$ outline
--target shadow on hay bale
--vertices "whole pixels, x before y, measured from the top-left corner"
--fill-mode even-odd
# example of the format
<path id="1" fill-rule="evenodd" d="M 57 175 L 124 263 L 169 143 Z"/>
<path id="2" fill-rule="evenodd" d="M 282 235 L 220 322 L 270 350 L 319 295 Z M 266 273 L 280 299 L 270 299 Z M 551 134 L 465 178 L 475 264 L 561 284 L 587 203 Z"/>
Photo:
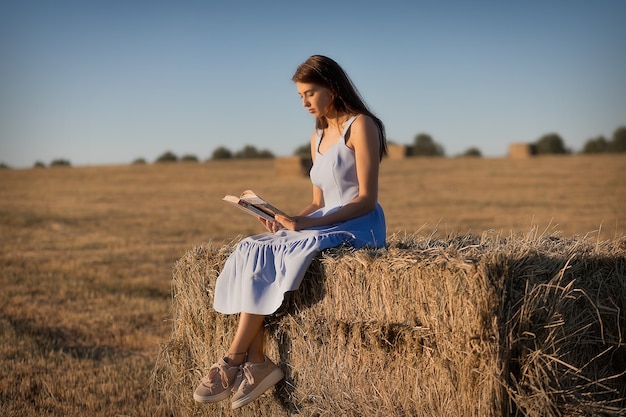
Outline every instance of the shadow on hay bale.
<path id="1" fill-rule="evenodd" d="M 529 235 L 504 238 L 490 235 L 454 237 L 445 240 L 393 235 L 386 250 L 339 248 L 323 252 L 312 264 L 299 291 L 289 294 L 280 310 L 267 319 L 267 351 L 285 371 L 286 379 L 259 399 L 235 413 L 241 416 L 382 416 L 623 415 L 626 404 L 626 351 L 623 338 L 626 319 L 626 240 L 593 244 L 586 240 Z M 207 244 L 188 251 L 176 264 L 173 281 L 173 330 L 170 340 L 162 347 L 152 380 L 174 415 L 191 416 L 213 414 L 232 415 L 228 401 L 210 405 L 195 405 L 191 394 L 200 377 L 227 348 L 236 328 L 237 316 L 217 315 L 211 308 L 215 280 L 234 244 L 218 248 Z"/>

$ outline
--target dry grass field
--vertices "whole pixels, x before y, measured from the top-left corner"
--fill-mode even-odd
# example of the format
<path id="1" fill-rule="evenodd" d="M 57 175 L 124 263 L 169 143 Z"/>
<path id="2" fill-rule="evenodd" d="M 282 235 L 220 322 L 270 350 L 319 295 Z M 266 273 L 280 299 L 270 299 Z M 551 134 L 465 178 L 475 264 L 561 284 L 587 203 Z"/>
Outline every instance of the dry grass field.
<path id="1" fill-rule="evenodd" d="M 311 196 L 307 177 L 275 177 L 272 160 L 125 166 L 0 170 L 0 344 L 0 408 L 4 416 L 120 416 L 170 416 L 157 393 L 150 389 L 150 377 L 160 345 L 170 334 L 171 281 L 173 264 L 191 247 L 209 241 L 219 245 L 242 235 L 263 231 L 255 221 L 220 201 L 221 196 L 251 188 L 289 212 L 297 211 Z M 415 159 L 383 161 L 379 198 L 386 212 L 389 231 L 431 235 L 478 234 L 488 229 L 504 235 L 536 228 L 542 233 L 566 236 L 585 235 L 594 240 L 612 240 L 626 236 L 626 158 L 622 156 L 539 157 L 526 160 L 492 159 Z"/>

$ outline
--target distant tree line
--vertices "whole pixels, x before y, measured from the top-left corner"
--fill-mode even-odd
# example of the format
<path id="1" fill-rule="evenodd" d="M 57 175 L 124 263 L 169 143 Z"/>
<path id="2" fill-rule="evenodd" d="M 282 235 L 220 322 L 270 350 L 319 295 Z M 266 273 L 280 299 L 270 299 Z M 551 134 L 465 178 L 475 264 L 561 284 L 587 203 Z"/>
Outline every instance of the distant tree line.
<path id="1" fill-rule="evenodd" d="M 585 154 L 614 153 L 622 153 L 626 152 L 626 127 L 619 127 L 614 131 L 612 139 L 608 140 L 603 136 L 592 138 L 586 141 L 580 153 Z M 549 133 L 538 139 L 533 145 L 536 154 L 570 154 L 573 152 L 566 147 L 564 142 L 560 135 L 556 133 Z"/>
<path id="2" fill-rule="evenodd" d="M 270 159 L 275 157 L 272 152 L 265 149 L 259 150 L 254 146 L 250 145 L 246 145 L 241 149 L 234 152 L 223 146 L 218 147 L 213 151 L 211 157 L 206 161 L 215 160 L 238 159 Z M 155 163 L 188 162 L 199 162 L 199 158 L 195 155 L 189 154 L 184 155 L 180 158 L 171 151 L 167 151 L 158 157 L 155 161 Z M 133 164 L 144 164 L 147 162 L 141 158 L 134 161 Z"/>
<path id="3" fill-rule="evenodd" d="M 250 145 L 246 145 L 241 149 L 234 152 L 223 146 L 221 146 L 215 149 L 207 160 L 208 161 L 215 160 L 238 159 L 270 159 L 275 157 L 269 150 L 259 150 L 254 146 Z M 184 162 L 199 162 L 199 158 L 195 155 L 189 154 L 184 155 L 180 158 L 171 151 L 168 151 L 156 158 L 155 163 Z"/>
<path id="4" fill-rule="evenodd" d="M 610 139 L 600 136 L 586 140 L 580 154 L 598 154 L 621 153 L 626 152 L 626 126 L 617 127 Z M 208 160 L 249 159 L 270 159 L 275 157 L 273 153 L 266 149 L 259 150 L 254 145 L 246 145 L 241 149 L 234 152 L 224 146 L 216 148 Z M 445 157 L 445 151 L 443 146 L 426 133 L 420 133 L 415 136 L 413 143 L 407 146 L 407 156 L 433 157 Z M 549 133 L 542 136 L 534 142 L 529 143 L 536 154 L 569 154 L 573 153 L 571 149 L 567 148 L 563 139 L 558 133 Z M 198 157 L 192 154 L 186 154 L 179 157 L 171 151 L 167 151 L 155 159 L 155 163 L 184 162 L 199 162 Z M 295 149 L 292 155 L 306 157 L 310 157 L 310 144 L 306 143 Z M 472 146 L 458 156 L 471 157 L 481 157 L 483 152 L 477 147 Z M 54 160 L 48 165 L 52 167 L 71 166 L 70 160 L 59 158 Z M 131 163 L 135 165 L 147 164 L 145 158 L 137 158 Z M 36 161 L 33 168 L 43 168 L 47 165 L 41 161 Z M 0 169 L 10 169 L 7 164 L 0 162 Z"/>
<path id="5" fill-rule="evenodd" d="M 269 159 L 274 158 L 273 152 L 265 149 L 259 150 L 254 146 L 250 145 L 246 145 L 241 149 L 234 152 L 222 146 L 214 150 L 211 156 L 207 161 L 213 160 L 230 159 Z M 180 157 L 171 151 L 166 151 L 155 159 L 154 163 L 191 162 L 196 163 L 200 161 L 196 155 L 190 154 L 185 154 Z M 51 161 L 49 167 L 71 166 L 71 162 L 63 158 L 59 158 Z M 133 160 L 132 165 L 144 165 L 148 163 L 145 158 L 139 158 Z M 43 168 L 47 167 L 46 163 L 39 160 L 34 163 L 33 168 Z M 10 169 L 10 165 L 0 162 L 0 169 Z"/>
<path id="6" fill-rule="evenodd" d="M 612 138 L 609 140 L 602 136 L 590 139 L 585 144 L 580 153 L 585 154 L 612 153 L 622 153 L 626 152 L 626 127 L 620 127 L 615 130 Z M 429 134 L 424 133 L 420 133 L 415 136 L 413 143 L 407 147 L 407 156 L 440 157 L 446 156 L 444 148 L 441 144 L 435 141 Z M 556 154 L 572 154 L 571 149 L 567 148 L 561 136 L 557 133 L 549 133 L 542 136 L 533 143 L 529 143 L 532 147 L 535 153 L 539 155 Z M 466 157 L 481 157 L 482 153 L 478 147 L 472 146 L 460 155 Z"/>
<path id="7" fill-rule="evenodd" d="M 605 153 L 621 153 L 626 152 L 626 127 L 618 127 L 614 133 L 612 139 L 608 140 L 602 136 L 590 139 L 586 142 L 580 153 L 584 154 Z M 558 154 L 572 154 L 571 149 L 567 148 L 563 139 L 558 133 L 549 133 L 542 136 L 534 142 L 530 144 L 537 155 Z M 434 141 L 430 135 L 422 133 L 416 136 L 412 145 L 408 147 L 407 152 L 408 156 L 445 156 L 445 154 L 443 146 Z M 480 157 L 481 153 L 480 149 L 476 147 L 470 147 L 460 156 L 469 156 Z"/>
<path id="8" fill-rule="evenodd" d="M 267 149 L 259 150 L 254 146 L 250 145 L 246 145 L 241 149 L 233 153 L 227 148 L 223 146 L 219 147 L 213 151 L 211 159 L 215 160 L 232 159 L 270 159 L 274 158 L 273 153 Z"/>
<path id="9" fill-rule="evenodd" d="M 71 166 L 71 162 L 69 160 L 60 158 L 59 159 L 55 159 L 51 161 L 49 166 L 52 167 L 69 167 Z M 45 162 L 40 161 L 36 161 L 33 166 L 35 168 L 45 168 L 46 166 Z"/>
<path id="10" fill-rule="evenodd" d="M 602 153 L 621 153 L 626 152 L 626 126 L 618 128 L 614 131 L 612 139 L 608 140 L 602 136 L 590 139 L 586 142 L 581 153 L 591 154 Z"/>

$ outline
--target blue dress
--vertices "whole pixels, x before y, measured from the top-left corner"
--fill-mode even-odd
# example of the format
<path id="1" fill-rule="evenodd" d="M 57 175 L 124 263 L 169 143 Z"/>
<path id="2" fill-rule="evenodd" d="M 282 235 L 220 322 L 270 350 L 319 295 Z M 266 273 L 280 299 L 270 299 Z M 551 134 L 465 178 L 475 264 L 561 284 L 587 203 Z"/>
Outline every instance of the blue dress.
<path id="1" fill-rule="evenodd" d="M 357 249 L 366 246 L 377 248 L 384 247 L 386 240 L 385 217 L 381 206 L 377 203 L 376 208 L 367 214 L 338 224 L 297 231 L 280 230 L 275 233 L 268 232 L 248 237 L 240 242 L 225 263 L 216 283 L 214 297 L 214 309 L 220 313 L 231 314 L 242 312 L 264 315 L 272 314 L 281 306 L 286 292 L 296 290 L 299 286 L 312 259 L 322 250 L 347 244 Z M 311 213 L 310 217 L 323 216 L 338 209 L 358 196 L 358 184 L 354 151 L 346 145 L 345 135 L 356 116 L 347 121 L 339 141 L 323 154 L 318 151 L 323 131 L 317 131 L 316 158 L 310 173 L 312 183 L 323 191 L 325 207 Z"/>

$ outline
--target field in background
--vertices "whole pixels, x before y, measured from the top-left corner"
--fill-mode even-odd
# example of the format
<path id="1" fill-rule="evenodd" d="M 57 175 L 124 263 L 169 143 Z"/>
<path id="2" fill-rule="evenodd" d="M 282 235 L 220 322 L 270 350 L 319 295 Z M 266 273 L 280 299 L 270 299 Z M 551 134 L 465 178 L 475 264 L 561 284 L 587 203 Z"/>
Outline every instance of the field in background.
<path id="1" fill-rule="evenodd" d="M 6 416 L 65 415 L 167 415 L 155 394 L 149 391 L 149 381 L 159 344 L 169 336 L 170 283 L 173 263 L 193 246 L 206 241 L 224 243 L 239 235 L 261 232 L 261 227 L 252 219 L 220 201 L 221 196 L 251 188 L 288 212 L 298 211 L 311 198 L 308 178 L 292 177 L 275 178 L 272 160 L 132 166 L 55 168 L 24 170 L 0 170 L 0 351 L 0 403 Z M 592 239 L 609 240 L 626 235 L 626 158 L 622 156 L 569 156 L 536 158 L 525 160 L 493 159 L 413 159 L 384 161 L 381 169 L 380 200 L 386 211 L 389 232 L 447 235 L 495 231 L 499 233 L 526 232 L 535 227 L 548 234 L 587 235 Z"/>

